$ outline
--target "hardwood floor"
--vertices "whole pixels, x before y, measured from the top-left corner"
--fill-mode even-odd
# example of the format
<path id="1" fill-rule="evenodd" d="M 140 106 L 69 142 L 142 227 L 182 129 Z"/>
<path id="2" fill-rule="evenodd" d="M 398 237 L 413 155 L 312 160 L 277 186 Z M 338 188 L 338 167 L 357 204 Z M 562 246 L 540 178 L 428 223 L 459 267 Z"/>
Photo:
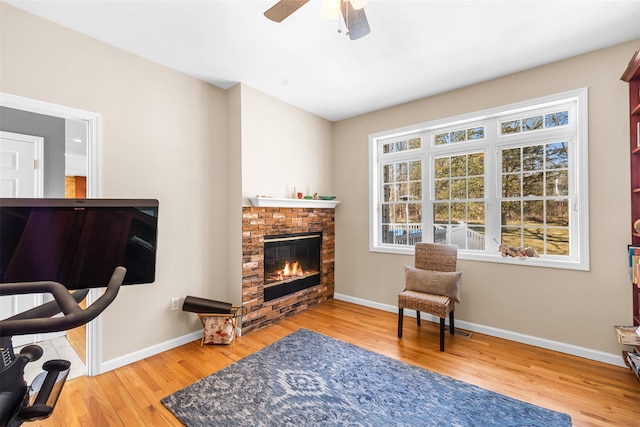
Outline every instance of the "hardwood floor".
<path id="1" fill-rule="evenodd" d="M 66 337 L 70 344 L 83 362 L 86 366 L 86 324 L 77 328 L 67 331 Z"/>
<path id="2" fill-rule="evenodd" d="M 66 335 L 67 339 L 84 364 L 86 365 L 86 325 L 83 325 L 76 328 L 67 331 Z M 79 304 L 82 309 L 86 309 L 86 298 Z"/>
<path id="3" fill-rule="evenodd" d="M 397 315 L 340 301 L 334 300 L 237 339 L 230 345 L 200 346 L 199 340 L 93 378 L 83 377 L 68 381 L 52 417 L 29 426 L 177 426 L 182 425 L 160 404 L 160 399 L 252 353 L 300 328 L 307 328 L 394 358 L 525 401 L 570 415 L 574 426 L 640 426 L 640 384 L 630 370 L 484 335 L 475 333 L 469 338 L 447 335 L 445 353 L 440 353 L 438 346 L 438 326 L 424 320 L 419 330 L 413 317 L 405 319 L 403 340 L 397 340 Z"/>

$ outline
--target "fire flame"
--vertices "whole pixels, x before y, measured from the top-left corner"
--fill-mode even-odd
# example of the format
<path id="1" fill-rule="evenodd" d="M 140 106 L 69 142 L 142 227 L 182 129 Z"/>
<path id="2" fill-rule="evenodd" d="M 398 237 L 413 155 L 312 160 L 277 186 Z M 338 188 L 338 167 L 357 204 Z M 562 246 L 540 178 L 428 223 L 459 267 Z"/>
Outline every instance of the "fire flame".
<path id="1" fill-rule="evenodd" d="M 303 270 L 297 261 L 291 264 L 290 264 L 288 260 L 287 260 L 284 265 L 283 269 L 278 272 L 279 273 L 281 277 L 286 278 L 284 277 L 300 276 L 304 275 L 304 271 Z"/>

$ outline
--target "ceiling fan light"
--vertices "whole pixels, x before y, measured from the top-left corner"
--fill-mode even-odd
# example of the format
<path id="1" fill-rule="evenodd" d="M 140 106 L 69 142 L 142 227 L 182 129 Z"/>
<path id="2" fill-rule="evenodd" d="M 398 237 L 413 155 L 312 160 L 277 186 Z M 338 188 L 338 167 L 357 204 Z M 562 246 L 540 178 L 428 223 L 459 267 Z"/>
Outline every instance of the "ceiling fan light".
<path id="1" fill-rule="evenodd" d="M 336 20 L 339 18 L 340 6 L 340 0 L 323 0 L 321 7 L 321 16 L 327 18 Z"/>
<path id="2" fill-rule="evenodd" d="M 357 10 L 361 9 L 366 6 L 369 1 L 370 0 L 348 0 L 351 4 L 354 9 Z"/>

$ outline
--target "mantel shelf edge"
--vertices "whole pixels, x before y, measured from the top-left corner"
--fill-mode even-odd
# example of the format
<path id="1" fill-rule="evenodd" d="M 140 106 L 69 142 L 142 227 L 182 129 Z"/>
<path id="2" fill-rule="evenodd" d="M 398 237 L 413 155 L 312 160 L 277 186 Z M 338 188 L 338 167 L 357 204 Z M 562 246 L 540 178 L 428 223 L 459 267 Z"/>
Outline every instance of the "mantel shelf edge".
<path id="1" fill-rule="evenodd" d="M 318 200 L 296 199 L 280 198 L 258 197 L 248 197 L 249 200 L 254 207 L 274 207 L 297 208 L 334 208 L 341 202 L 336 200 Z"/>

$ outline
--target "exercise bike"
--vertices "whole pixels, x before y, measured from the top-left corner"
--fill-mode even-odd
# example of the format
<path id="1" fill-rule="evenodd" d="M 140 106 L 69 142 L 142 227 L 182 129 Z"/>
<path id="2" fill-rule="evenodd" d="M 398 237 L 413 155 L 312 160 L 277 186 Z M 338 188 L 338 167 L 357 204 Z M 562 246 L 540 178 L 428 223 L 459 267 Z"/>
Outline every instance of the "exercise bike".
<path id="1" fill-rule="evenodd" d="M 52 294 L 54 300 L 6 319 L 0 321 L 0 342 L 2 361 L 0 365 L 0 427 L 16 427 L 25 422 L 45 419 L 52 414 L 70 370 L 70 361 L 58 359 L 45 362 L 43 366 L 44 371 L 35 378 L 31 385 L 27 385 L 23 375 L 26 365 L 41 358 L 44 352 L 39 345 L 27 345 L 18 354 L 14 354 L 12 337 L 18 335 L 58 332 L 74 328 L 86 324 L 98 316 L 115 298 L 123 282 L 127 270 L 123 267 L 116 267 L 107 285 L 105 293 L 86 309 L 82 309 L 79 304 L 87 295 L 88 289 L 78 290 L 72 293 L 61 283 L 50 281 L 11 283 L 0 284 L 0 296 L 47 293 Z M 61 312 L 63 316 L 52 318 Z"/>

